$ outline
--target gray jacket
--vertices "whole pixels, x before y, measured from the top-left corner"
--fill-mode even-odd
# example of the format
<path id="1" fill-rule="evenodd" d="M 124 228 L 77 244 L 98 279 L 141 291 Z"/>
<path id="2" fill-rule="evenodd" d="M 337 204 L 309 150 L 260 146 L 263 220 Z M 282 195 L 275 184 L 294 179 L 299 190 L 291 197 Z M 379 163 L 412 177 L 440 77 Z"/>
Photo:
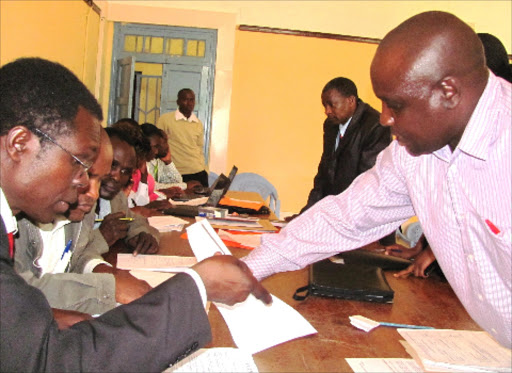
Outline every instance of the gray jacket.
<path id="1" fill-rule="evenodd" d="M 51 307 L 70 310 L 75 310 L 92 314 L 102 313 L 116 307 L 115 294 L 115 280 L 113 275 L 100 273 L 83 273 L 85 265 L 93 258 L 102 259 L 101 255 L 108 250 L 108 246 L 101 235 L 93 234 L 92 228 L 94 223 L 95 213 L 91 211 L 82 222 L 70 223 L 65 226 L 65 242 L 72 240 L 72 254 L 70 264 L 65 273 L 41 275 L 41 270 L 36 264 L 42 253 L 43 243 L 39 228 L 25 218 L 18 220 L 19 233 L 15 244 L 16 248 L 15 257 L 15 270 L 29 284 L 40 289 L 45 295 Z"/>

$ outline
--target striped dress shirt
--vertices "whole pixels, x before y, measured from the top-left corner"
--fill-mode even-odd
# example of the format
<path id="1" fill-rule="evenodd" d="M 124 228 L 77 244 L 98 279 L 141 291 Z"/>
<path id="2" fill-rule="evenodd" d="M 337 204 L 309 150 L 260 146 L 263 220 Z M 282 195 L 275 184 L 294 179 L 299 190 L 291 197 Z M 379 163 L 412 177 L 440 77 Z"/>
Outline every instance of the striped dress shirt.
<path id="1" fill-rule="evenodd" d="M 280 234 L 264 235 L 261 246 L 244 259 L 257 278 L 261 279 L 277 272 L 296 270 L 340 252 L 355 249 L 377 240 L 394 230 L 413 215 L 417 215 L 432 249 L 451 286 L 472 318 L 502 344 L 511 348 L 512 311 L 511 278 L 512 265 L 511 254 L 512 177 L 511 130 L 511 84 L 490 74 L 488 82 L 457 147 L 453 152 L 446 146 L 430 154 L 413 157 L 395 141 L 379 155 L 375 166 L 357 178 L 345 192 L 339 195 L 326 197 L 293 221 Z"/>

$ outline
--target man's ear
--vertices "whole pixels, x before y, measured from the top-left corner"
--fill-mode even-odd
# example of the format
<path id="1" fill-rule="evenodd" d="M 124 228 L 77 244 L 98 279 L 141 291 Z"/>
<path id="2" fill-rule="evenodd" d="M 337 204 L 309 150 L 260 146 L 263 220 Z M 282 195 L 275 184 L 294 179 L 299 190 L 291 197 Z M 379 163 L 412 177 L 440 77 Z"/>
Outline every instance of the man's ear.
<path id="1" fill-rule="evenodd" d="M 460 103 L 461 99 L 458 81 L 455 77 L 444 77 L 440 83 L 440 87 L 442 95 L 443 105 L 446 109 L 453 109 Z"/>
<path id="2" fill-rule="evenodd" d="M 8 133 L 5 137 L 5 141 L 6 151 L 9 155 L 11 159 L 15 161 L 19 161 L 24 153 L 31 150 L 34 146 L 34 141 L 36 136 L 25 127 L 23 126 L 14 126 Z"/>

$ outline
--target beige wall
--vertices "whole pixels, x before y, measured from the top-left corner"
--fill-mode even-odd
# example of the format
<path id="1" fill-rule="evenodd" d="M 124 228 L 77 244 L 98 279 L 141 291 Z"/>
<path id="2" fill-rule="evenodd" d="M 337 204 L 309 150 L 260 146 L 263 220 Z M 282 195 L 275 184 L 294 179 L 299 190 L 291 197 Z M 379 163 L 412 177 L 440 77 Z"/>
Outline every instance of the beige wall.
<path id="1" fill-rule="evenodd" d="M 114 21 L 145 23 L 218 29 L 218 43 L 212 123 L 212 139 L 210 170 L 217 172 L 227 172 L 234 162 L 240 167 L 240 172 L 255 171 L 267 176 L 278 188 L 282 202 L 282 211 L 297 211 L 304 203 L 314 175 L 321 150 L 321 126 L 324 116 L 319 97 L 320 88 L 332 77 L 342 75 L 352 78 L 359 87 L 361 97 L 379 108 L 368 81 L 368 68 L 375 46 L 370 44 L 356 45 L 337 41 L 236 31 L 236 25 L 243 24 L 379 38 L 408 17 L 425 10 L 442 10 L 452 12 L 467 22 L 478 32 L 489 32 L 501 38 L 508 51 L 512 53 L 511 1 L 219 1 L 94 1 L 102 10 L 101 18 L 81 0 L 27 1 L 1 0 L 0 5 L 0 63 L 3 64 L 21 56 L 35 55 L 62 62 L 86 82 L 106 109 L 108 102 Z"/>
<path id="2" fill-rule="evenodd" d="M 36 56 L 52 60 L 61 63 L 70 69 L 82 79 L 89 89 L 94 90 L 96 77 L 99 23 L 100 17 L 85 2 L 73 0 L 49 1 L 8 1 L 2 0 L 0 4 L 0 64 L 2 65 L 20 57 L 27 57 Z"/>
<path id="3" fill-rule="evenodd" d="M 511 2 L 505 1 L 248 1 L 96 1 L 101 6 L 108 21 L 141 22 L 182 26 L 219 28 L 219 39 L 214 98 L 213 124 L 210 169 L 218 173 L 229 171 L 232 164 L 237 164 L 242 172 L 258 172 L 267 177 L 279 190 L 283 211 L 297 212 L 304 204 L 314 176 L 321 151 L 323 111 L 318 94 L 326 81 L 333 77 L 342 75 L 352 78 L 359 87 L 361 97 L 380 109 L 380 104 L 373 95 L 368 77 L 368 68 L 375 46 L 370 44 L 356 46 L 346 42 L 236 31 L 236 25 L 242 24 L 378 38 L 382 38 L 388 31 L 410 16 L 426 10 L 442 10 L 454 13 L 470 24 L 478 32 L 489 32 L 498 36 L 511 52 Z M 105 36 L 104 76 L 109 78 L 112 34 Z M 108 94 L 108 85 L 102 88 L 104 104 Z M 347 60 L 347 48 L 358 50 Z M 109 79 L 101 79 L 101 85 Z"/>

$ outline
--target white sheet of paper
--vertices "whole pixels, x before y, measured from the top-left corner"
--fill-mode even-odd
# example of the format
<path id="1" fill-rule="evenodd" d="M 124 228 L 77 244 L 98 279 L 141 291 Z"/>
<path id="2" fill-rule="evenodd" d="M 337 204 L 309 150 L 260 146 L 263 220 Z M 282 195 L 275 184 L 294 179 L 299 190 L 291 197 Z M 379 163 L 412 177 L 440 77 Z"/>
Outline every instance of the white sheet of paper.
<path id="1" fill-rule="evenodd" d="M 149 224 L 156 229 L 161 232 L 178 231 L 182 230 L 184 226 L 188 224 L 188 221 L 182 219 L 174 216 L 168 215 L 170 216 L 153 216 L 148 218 Z"/>
<path id="2" fill-rule="evenodd" d="M 187 201 L 175 201 L 171 199 L 168 200 L 171 204 L 176 205 L 181 205 L 198 206 L 205 205 L 208 200 L 209 197 L 201 197 L 197 198 L 191 199 Z"/>
<path id="3" fill-rule="evenodd" d="M 398 331 L 415 351 L 426 369 L 437 368 L 442 368 L 456 369 L 460 371 L 489 371 L 510 372 L 512 369 L 512 359 L 511 350 L 499 345 L 487 332 L 481 331 L 456 330 L 446 329 L 426 330 L 398 329 Z"/>
<path id="4" fill-rule="evenodd" d="M 175 275 L 175 273 L 154 272 L 145 270 L 130 270 L 130 274 L 139 279 L 147 282 L 153 288 L 159 285 Z"/>
<path id="5" fill-rule="evenodd" d="M 262 234 L 232 234 L 224 230 L 219 229 L 218 234 L 220 238 L 235 242 L 248 247 L 254 248 L 258 247 L 261 243 L 261 238 Z"/>
<path id="6" fill-rule="evenodd" d="M 298 312 L 273 295 L 273 304 L 268 306 L 250 294 L 247 300 L 232 307 L 216 304 L 227 324 L 236 345 L 240 348 L 252 354 L 293 339 L 312 334 L 318 332 Z M 232 255 L 206 219 L 194 224 L 187 228 L 189 243 L 194 253 L 199 261 L 211 256 L 219 250 L 226 255 Z"/>
<path id="7" fill-rule="evenodd" d="M 160 269 L 179 267 L 189 267 L 197 263 L 197 259 L 193 257 L 170 256 L 164 255 L 149 255 L 141 254 L 134 256 L 130 253 L 119 253 L 117 257 L 117 268 L 130 270 L 135 269 L 150 268 L 156 271 Z"/>
<path id="8" fill-rule="evenodd" d="M 295 310 L 277 297 L 273 296 L 273 302 L 271 306 L 266 305 L 251 294 L 246 301 L 231 307 L 224 305 L 215 303 L 223 317 L 230 331 L 234 341 L 238 348 L 253 354 L 290 340 L 317 333 L 316 329 L 301 315 Z"/>
<path id="9" fill-rule="evenodd" d="M 197 259 L 197 261 L 201 261 L 213 255 L 217 252 L 220 252 L 225 255 L 232 255 L 225 245 L 211 226 L 206 218 L 187 227 L 187 234 L 189 242 L 193 252 Z"/>
<path id="10" fill-rule="evenodd" d="M 409 373 L 424 372 L 421 368 L 413 359 L 393 358 L 347 358 L 345 359 L 355 373 L 360 373 L 364 372 L 377 373 L 389 373 L 398 372 Z"/>
<path id="11" fill-rule="evenodd" d="M 254 361 L 252 356 L 248 353 L 235 348 L 211 348 L 209 349 L 201 349 L 195 352 L 164 371 L 164 373 L 193 372 L 250 372 L 258 373 L 258 369 Z"/>

